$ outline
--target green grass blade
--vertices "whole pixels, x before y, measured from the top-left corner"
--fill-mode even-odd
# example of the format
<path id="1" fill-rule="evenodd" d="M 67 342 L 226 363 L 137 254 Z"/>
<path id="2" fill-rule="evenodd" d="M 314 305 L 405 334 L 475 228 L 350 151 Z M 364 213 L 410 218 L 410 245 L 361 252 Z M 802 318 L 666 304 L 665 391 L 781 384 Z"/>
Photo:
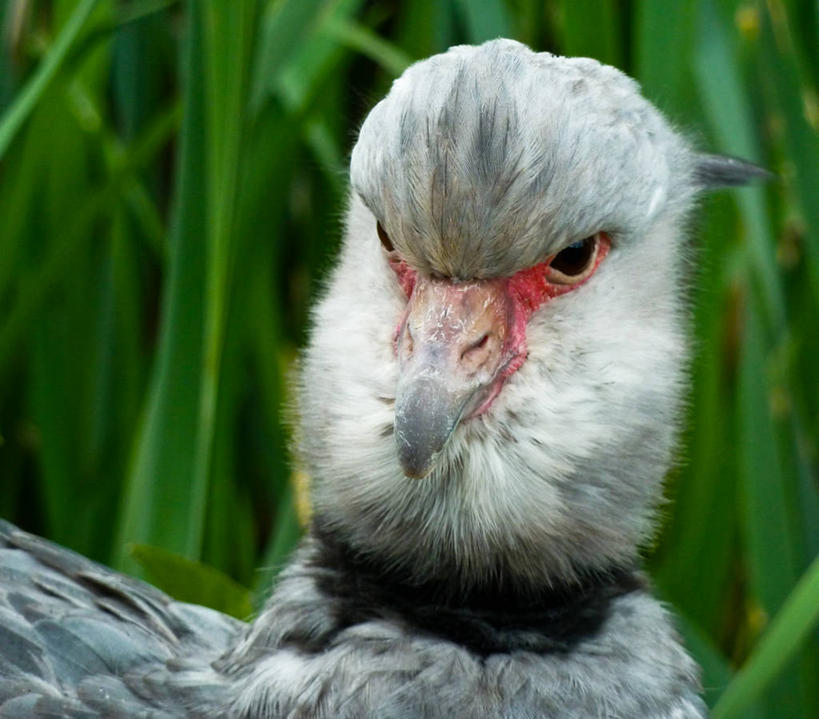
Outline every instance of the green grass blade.
<path id="1" fill-rule="evenodd" d="M 86 22 L 100 0 L 81 0 L 65 24 L 53 45 L 41 63 L 36 72 L 0 120 L 0 159 L 4 156 L 6 149 L 53 79 L 72 47 L 76 42 Z"/>
<path id="2" fill-rule="evenodd" d="M 208 148 L 211 161 L 207 168 L 208 197 L 206 282 L 202 368 L 197 426 L 197 441 L 193 469 L 193 486 L 198 490 L 192 494 L 191 515 L 204 518 L 206 510 L 206 490 L 210 476 L 222 359 L 236 244 L 234 226 L 243 131 L 249 60 L 252 48 L 252 31 L 256 4 L 254 0 L 240 0 L 224 6 L 212 5 L 205 14 L 206 84 L 208 116 Z M 188 546 L 201 550 L 204 522 L 196 521 L 189 524 Z"/>
<path id="3" fill-rule="evenodd" d="M 742 82 L 737 61 L 738 53 L 731 48 L 728 28 L 713 4 L 713 0 L 703 0 L 700 10 L 698 42 L 694 56 L 695 75 L 705 111 L 721 152 L 738 156 L 753 161 L 760 161 L 760 152 L 752 121 L 753 112 Z M 748 257 L 759 281 L 769 326 L 780 327 L 786 326 L 783 292 L 778 274 L 773 242 L 769 232 L 770 222 L 766 213 L 763 191 L 759 186 L 737 191 L 739 205 L 748 235 Z"/>
<path id="4" fill-rule="evenodd" d="M 31 217 L 36 215 L 43 174 L 51 156 L 51 147 L 43 141 L 42 134 L 46 126 L 44 118 L 35 113 L 32 119 L 33 131 L 24 133 L 20 142 L 15 144 L 4 162 L 4 175 L 0 184 L 0 215 L 3 219 L 3 226 L 0 235 L 0 253 L 3 259 L 0 263 L 0 299 L 20 281 L 21 269 L 27 264 L 26 247 L 29 243 L 27 235 L 30 228 Z"/>
<path id="5" fill-rule="evenodd" d="M 561 0 L 560 5 L 563 20 L 562 37 L 562 50 L 566 55 L 592 57 L 608 64 L 623 67 L 623 57 L 620 38 L 622 32 L 620 24 L 621 15 L 613 0 Z"/>
<path id="6" fill-rule="evenodd" d="M 250 590 L 244 587 L 213 567 L 193 561 L 162 548 L 146 545 L 133 545 L 129 549 L 131 555 L 142 568 L 149 581 L 165 592 L 179 601 L 197 603 L 246 621 L 253 613 Z"/>
<path id="7" fill-rule="evenodd" d="M 314 25 L 325 0 L 283 0 L 269 3 L 262 19 L 253 76 L 251 80 L 250 101 L 253 111 L 257 111 L 267 95 L 274 90 L 278 74 L 285 63 L 305 41 L 305 37 Z"/>
<path id="8" fill-rule="evenodd" d="M 70 219 L 60 218 L 61 228 L 59 238 L 40 264 L 23 277 L 17 290 L 15 301 L 0 327 L 0 380 L 8 367 L 34 318 L 55 289 L 70 276 L 70 267 L 75 258 L 82 253 L 92 239 L 95 221 L 118 199 L 122 186 L 134 173 L 155 156 L 175 126 L 176 114 L 174 108 L 158 117 L 133 144 L 128 151 L 112 169 L 110 176 L 102 188 L 92 191 L 79 207 L 66 214 Z M 0 271 L 0 281 L 4 277 Z"/>
<path id="9" fill-rule="evenodd" d="M 745 337 L 740 363 L 739 408 L 741 431 L 740 458 L 745 498 L 746 524 L 746 539 L 749 555 L 752 586 L 764 609 L 770 612 L 779 609 L 798 575 L 798 555 L 790 522 L 788 489 L 775 439 L 775 433 L 771 417 L 763 330 L 756 314 L 750 307 L 746 313 Z"/>
<path id="10" fill-rule="evenodd" d="M 694 106 L 688 99 L 691 92 L 690 69 L 687 63 L 680 62 L 693 38 L 695 13 L 693 0 L 639 0 L 635 12 L 634 65 L 636 78 L 640 81 L 644 93 L 664 111 L 681 119 L 690 120 Z"/>
<path id="11" fill-rule="evenodd" d="M 741 345 L 738 404 L 740 477 L 742 534 L 751 590 L 745 602 L 752 615 L 771 616 L 778 611 L 798 577 L 808 553 L 799 508 L 800 474 L 789 454 L 796 445 L 782 419 L 772 414 L 777 387 L 775 367 L 790 345 L 785 290 L 776 257 L 770 218 L 761 187 L 739 190 L 736 195 L 746 237 L 743 274 L 745 303 L 744 336 Z M 701 3 L 698 44 L 693 60 L 697 85 L 720 150 L 756 160 L 759 156 L 752 105 L 753 90 L 743 84 L 741 54 L 730 24 L 710 0 Z M 812 643 L 764 694 L 768 709 L 783 717 L 802 717 L 804 710 L 815 713 L 816 646 Z M 753 622 L 746 621 L 746 634 L 754 635 Z"/>
<path id="12" fill-rule="evenodd" d="M 810 230 L 819 227 L 819 202 L 816 197 L 819 186 L 819 132 L 807 122 L 806 109 L 813 91 L 807 80 L 800 71 L 793 45 L 789 43 L 780 49 L 775 41 L 772 23 L 777 22 L 769 10 L 764 14 L 762 45 L 770 87 L 774 95 L 780 120 L 785 122 L 781 131 L 788 163 L 792 163 L 793 175 L 782 179 L 794 194 L 808 230 L 803 233 L 803 242 L 807 252 L 814 302 L 819 298 L 819 233 Z M 783 26 L 778 32 L 784 44 L 791 35 L 790 28 Z M 785 13 L 781 11 L 775 15 L 781 24 L 785 22 Z M 778 2 L 771 2 L 772 7 L 778 6 Z"/>
<path id="13" fill-rule="evenodd" d="M 736 677 L 728 687 L 713 710 L 712 719 L 730 719 L 747 716 L 745 711 L 794 656 L 800 647 L 810 636 L 819 621 L 819 557 L 817 557 L 790 595 L 780 611 L 774 618 L 755 650 Z"/>
<path id="14" fill-rule="evenodd" d="M 445 3 L 438 0 L 407 0 L 399 5 L 395 29 L 392 38 L 396 45 L 401 48 L 412 57 L 422 58 L 444 50 L 456 42 L 454 30 L 454 14 L 451 0 Z"/>
<path id="15" fill-rule="evenodd" d="M 206 271 L 202 242 L 207 235 L 206 211 L 201 199 L 207 196 L 207 156 L 205 89 L 203 59 L 202 16 L 199 3 L 191 0 L 187 4 L 187 30 L 184 55 L 184 106 L 174 195 L 175 203 L 158 352 L 141 427 L 136 438 L 133 460 L 124 491 L 117 545 L 117 565 L 136 571 L 140 569 L 127 554 L 126 545 L 135 543 L 161 546 L 191 559 L 199 555 L 204 518 L 203 499 L 207 492 L 207 486 L 200 474 L 194 483 L 194 463 L 197 451 L 203 345 L 204 295 Z"/>
<path id="16" fill-rule="evenodd" d="M 378 63 L 383 69 L 392 75 L 397 76 L 412 62 L 412 58 L 397 47 L 379 36 L 366 27 L 358 23 L 346 20 L 339 19 L 325 24 L 325 31 L 349 49 L 356 51 Z"/>
<path id="17" fill-rule="evenodd" d="M 363 0 L 332 0 L 323 5 L 309 34 L 304 38 L 304 42 L 275 76 L 271 89 L 283 102 L 288 111 L 294 114 L 303 112 L 315 98 L 318 89 L 323 81 L 332 73 L 337 71 L 339 59 L 343 55 L 339 41 L 331 36 L 325 29 L 327 25 L 342 22 L 353 16 L 361 7 Z"/>
<path id="18" fill-rule="evenodd" d="M 703 688 L 703 696 L 708 706 L 713 707 L 718 699 L 733 679 L 735 675 L 728 661 L 700 628 L 683 616 L 678 616 L 676 620 L 686 646 L 701 667 L 702 673 L 701 679 Z M 742 719 L 765 719 L 759 707 L 747 704 Z"/>
<path id="19" fill-rule="evenodd" d="M 511 32 L 511 23 L 504 3 L 499 0 L 482 0 L 478 3 L 471 0 L 456 0 L 456 6 L 464 19 L 470 43 L 479 43 L 499 37 L 508 37 Z"/>
<path id="20" fill-rule="evenodd" d="M 797 519 L 797 480 L 784 464 L 770 407 L 770 391 L 766 370 L 765 336 L 757 313 L 751 305 L 746 311 L 745 334 L 740 360 L 739 411 L 740 435 L 739 451 L 744 515 L 743 526 L 752 594 L 764 614 L 770 617 L 779 611 L 799 575 L 799 566 L 803 552 Z M 804 657 L 792 671 L 783 674 L 772 688 L 774 693 L 769 697 L 770 707 L 777 706 L 780 717 L 799 716 L 799 710 L 783 707 L 784 698 L 801 696 L 801 702 L 807 702 L 811 692 L 810 681 L 803 676 L 803 671 L 811 664 L 810 657 Z"/>
<path id="21" fill-rule="evenodd" d="M 73 222 L 65 232 L 57 247 L 50 252 L 40 266 L 21 282 L 16 299 L 11 310 L 0 327 L 0 378 L 9 366 L 26 332 L 31 326 L 32 319 L 41 308 L 53 289 L 70 274 L 71 264 L 88 244 L 91 227 L 115 196 L 112 191 L 95 193 L 76 214 Z"/>

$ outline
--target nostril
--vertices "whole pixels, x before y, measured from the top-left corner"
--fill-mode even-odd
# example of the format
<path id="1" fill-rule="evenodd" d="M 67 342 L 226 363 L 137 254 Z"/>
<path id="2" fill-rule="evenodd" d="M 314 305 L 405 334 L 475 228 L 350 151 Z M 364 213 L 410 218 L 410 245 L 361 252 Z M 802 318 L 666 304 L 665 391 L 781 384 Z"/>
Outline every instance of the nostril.
<path id="1" fill-rule="evenodd" d="M 407 322 L 405 326 L 404 339 L 403 337 L 402 347 L 405 357 L 411 356 L 413 352 L 414 346 L 413 336 L 409 322 Z"/>
<path id="2" fill-rule="evenodd" d="M 461 355 L 461 359 L 464 360 L 472 357 L 476 357 L 483 353 L 479 352 L 484 349 L 488 345 L 489 339 L 489 333 L 484 333 L 481 337 L 466 348 Z"/>

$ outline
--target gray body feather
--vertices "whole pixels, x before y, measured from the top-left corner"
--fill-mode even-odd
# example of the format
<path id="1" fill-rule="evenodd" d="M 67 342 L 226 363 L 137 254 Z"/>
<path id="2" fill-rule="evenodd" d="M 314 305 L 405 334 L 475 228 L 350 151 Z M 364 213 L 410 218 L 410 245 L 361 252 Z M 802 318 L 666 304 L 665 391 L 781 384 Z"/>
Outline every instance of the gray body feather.
<path id="1" fill-rule="evenodd" d="M 215 701 L 223 702 L 221 681 L 208 666 L 231 646 L 239 635 L 242 623 L 207 608 L 176 602 L 149 585 L 111 571 L 76 554 L 25 533 L 0 520 L 0 718 L 70 717 L 99 718 L 141 717 L 156 719 L 185 716 L 210 718 Z"/>
<path id="2" fill-rule="evenodd" d="M 410 67 L 365 121 L 351 161 L 351 196 L 342 255 L 317 308 L 300 382 L 301 455 L 313 478 L 314 526 L 259 617 L 249 626 L 185 604 L 4 525 L 0 532 L 0 716 L 188 716 L 382 718 L 444 717 L 685 718 L 704 716 L 695 666 L 678 641 L 667 612 L 648 592 L 639 571 L 638 547 L 649 537 L 675 440 L 687 358 L 685 283 L 687 259 L 685 224 L 700 190 L 721 182 L 736 184 L 759 174 L 752 165 L 696 153 L 624 75 L 592 60 L 559 58 L 503 39 L 477 47 L 459 47 Z M 395 453 L 396 387 L 401 370 L 394 342 L 409 296 L 389 264 L 398 256 L 419 276 L 442 282 L 493 282 L 544 261 L 574 242 L 603 231 L 611 237 L 611 249 L 589 281 L 535 310 L 526 324 L 526 360 L 509 376 L 488 410 L 456 423 L 424 480 L 408 479 Z M 390 233 L 382 248 L 375 221 Z"/>

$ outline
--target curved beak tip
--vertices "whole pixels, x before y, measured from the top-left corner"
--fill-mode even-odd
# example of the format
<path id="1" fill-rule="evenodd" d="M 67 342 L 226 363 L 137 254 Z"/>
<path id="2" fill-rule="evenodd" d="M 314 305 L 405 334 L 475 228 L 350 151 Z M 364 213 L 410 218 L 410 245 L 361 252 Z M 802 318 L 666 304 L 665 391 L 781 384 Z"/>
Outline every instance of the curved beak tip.
<path id="1" fill-rule="evenodd" d="M 438 452 L 431 455 L 423 456 L 419 453 L 414 453 L 411 448 L 407 448 L 409 451 L 402 452 L 399 446 L 398 458 L 403 472 L 405 476 L 411 479 L 422 479 L 430 474 L 434 467 Z"/>
<path id="2" fill-rule="evenodd" d="M 454 401 L 443 388 L 434 382 L 422 380 L 409 382 L 409 386 L 404 385 L 400 386 L 396 403 L 395 426 L 395 438 L 397 457 L 403 472 L 407 477 L 420 479 L 431 473 L 460 418 L 460 401 Z"/>

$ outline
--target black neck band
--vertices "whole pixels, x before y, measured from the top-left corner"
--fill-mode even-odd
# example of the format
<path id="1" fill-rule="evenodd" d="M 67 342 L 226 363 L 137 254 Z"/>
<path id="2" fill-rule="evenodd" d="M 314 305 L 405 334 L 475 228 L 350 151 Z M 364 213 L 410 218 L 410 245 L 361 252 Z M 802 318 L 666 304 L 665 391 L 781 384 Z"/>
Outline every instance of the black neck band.
<path id="1" fill-rule="evenodd" d="M 312 564 L 329 571 L 319 573 L 318 588 L 332 602 L 339 630 L 368 620 L 383 619 L 404 623 L 412 633 L 436 637 L 457 643 L 482 656 L 519 650 L 543 653 L 570 651 L 579 641 L 595 636 L 607 618 L 612 600 L 644 588 L 643 580 L 634 567 L 613 567 L 608 571 L 589 574 L 574 582 L 523 591 L 513 585 L 500 583 L 457 590 L 440 581 L 414 582 L 407 576 L 355 551 L 341 539 L 313 524 L 313 534 L 317 541 L 317 551 Z"/>

